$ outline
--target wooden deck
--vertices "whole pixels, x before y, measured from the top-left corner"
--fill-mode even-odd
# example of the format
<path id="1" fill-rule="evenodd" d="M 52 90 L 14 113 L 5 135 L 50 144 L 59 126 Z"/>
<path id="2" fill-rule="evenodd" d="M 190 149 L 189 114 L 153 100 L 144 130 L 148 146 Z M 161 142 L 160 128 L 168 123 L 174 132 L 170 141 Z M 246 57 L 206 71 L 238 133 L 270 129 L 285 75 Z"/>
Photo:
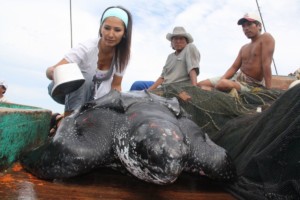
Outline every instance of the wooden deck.
<path id="1" fill-rule="evenodd" d="M 287 76 L 273 75 L 272 78 L 272 88 L 275 89 L 279 89 L 286 90 L 288 89 L 290 84 L 294 81 L 297 80 L 294 76 Z"/>
<path id="2" fill-rule="evenodd" d="M 136 179 L 109 169 L 105 169 L 72 179 L 65 181 L 46 181 L 38 179 L 28 173 L 17 163 L 12 167 L 5 171 L 0 173 L 0 199 L 8 200 L 21 199 L 28 199 L 32 200 L 41 199 L 45 200 L 50 199 L 73 199 L 77 200 L 81 199 L 88 200 L 96 199 L 115 200 L 145 200 L 149 199 L 162 200 L 193 200 L 197 199 L 206 200 L 229 200 L 236 199 L 231 195 L 223 190 L 213 182 L 207 179 L 201 178 L 187 174 L 182 174 L 178 180 L 173 184 L 165 186 L 161 186 L 145 183 Z"/>

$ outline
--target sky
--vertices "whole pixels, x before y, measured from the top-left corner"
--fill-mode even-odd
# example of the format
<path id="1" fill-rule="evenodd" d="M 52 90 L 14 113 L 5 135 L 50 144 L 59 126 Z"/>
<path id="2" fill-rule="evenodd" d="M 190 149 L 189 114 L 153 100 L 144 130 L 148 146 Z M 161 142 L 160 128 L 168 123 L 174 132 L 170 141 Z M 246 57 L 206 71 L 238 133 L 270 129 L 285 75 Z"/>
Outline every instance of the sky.
<path id="1" fill-rule="evenodd" d="M 71 39 L 70 0 L 0 0 L 0 80 L 4 80 L 8 86 L 6 97 L 10 102 L 19 104 L 28 105 L 51 110 L 53 112 L 63 112 L 64 106 L 55 102 L 48 94 L 47 86 L 50 82 L 46 77 L 45 72 L 48 67 L 57 63 L 72 46 L 98 36 L 99 21 L 103 11 L 110 6 L 120 5 L 126 8 L 133 14 L 133 26 L 131 58 L 122 83 L 123 91 L 128 91 L 132 83 L 137 80 L 156 80 L 159 76 L 169 54 L 173 51 L 170 46 L 170 42 L 166 38 L 166 33 L 172 33 L 174 26 L 182 26 L 194 37 L 194 42 L 201 54 L 199 81 L 211 77 L 221 75 L 229 68 L 235 59 L 241 46 L 249 42 L 237 22 L 245 13 L 252 12 L 261 13 L 264 24 L 265 30 L 273 35 L 276 44 L 272 69 L 272 75 L 288 75 L 300 67 L 300 0 L 258 0 L 259 8 L 255 0 L 150 0 L 71 0 L 72 26 L 72 41 Z"/>

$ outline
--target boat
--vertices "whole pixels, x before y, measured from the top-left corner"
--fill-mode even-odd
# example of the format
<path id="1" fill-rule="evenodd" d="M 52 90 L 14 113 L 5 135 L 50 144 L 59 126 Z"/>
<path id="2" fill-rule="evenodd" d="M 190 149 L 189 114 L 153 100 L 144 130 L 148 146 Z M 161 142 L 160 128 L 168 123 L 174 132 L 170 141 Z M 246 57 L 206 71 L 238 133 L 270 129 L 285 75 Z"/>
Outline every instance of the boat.
<path id="1" fill-rule="evenodd" d="M 189 174 L 182 174 L 174 184 L 163 186 L 156 185 L 143 182 L 120 172 L 105 168 L 77 177 L 66 180 L 51 180 L 53 181 L 39 179 L 33 176 L 24 169 L 19 163 L 18 158 L 21 153 L 46 141 L 48 136 L 51 112 L 45 109 L 17 104 L 1 103 L 0 108 L 0 199 L 175 199 L 179 200 L 194 199 L 210 199 L 231 200 L 235 199 L 232 195 L 223 189 L 219 184 L 205 177 L 200 178 Z"/>
<path id="2" fill-rule="evenodd" d="M 21 198 L 26 199 L 178 199 L 215 199 L 232 200 L 237 198 L 227 191 L 217 182 L 205 178 L 183 173 L 176 182 L 170 185 L 163 186 L 155 185 L 143 182 L 125 174 L 107 168 L 99 169 L 87 174 L 66 180 L 56 180 L 50 181 L 39 179 L 26 172 L 18 162 L 18 156 L 25 151 L 44 142 L 48 138 L 49 123 L 51 116 L 51 112 L 44 109 L 34 107 L 15 104 L 7 104 L 1 103 L 0 108 L 0 198 L 7 199 L 17 199 Z M 287 90 L 290 84 L 296 79 L 292 76 L 273 76 L 272 83 L 274 89 Z"/>
<path id="3" fill-rule="evenodd" d="M 297 80 L 298 79 L 294 76 L 275 75 L 272 75 L 272 89 L 276 89 L 287 90 L 291 84 L 293 82 Z"/>
<path id="4" fill-rule="evenodd" d="M 46 109 L 25 105 L 10 103 L 0 103 L 0 172 L 12 166 L 13 163 L 18 160 L 21 153 L 25 151 L 41 144 L 47 139 L 50 125 L 51 111 Z"/>

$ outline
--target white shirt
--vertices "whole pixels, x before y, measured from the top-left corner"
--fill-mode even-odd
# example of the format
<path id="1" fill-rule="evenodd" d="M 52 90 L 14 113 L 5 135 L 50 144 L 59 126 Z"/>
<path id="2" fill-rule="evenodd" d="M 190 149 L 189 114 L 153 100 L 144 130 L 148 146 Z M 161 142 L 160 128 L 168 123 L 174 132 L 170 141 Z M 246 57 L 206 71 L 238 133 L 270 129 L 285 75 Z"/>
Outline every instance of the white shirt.
<path id="1" fill-rule="evenodd" d="M 73 63 L 77 63 L 82 73 L 86 80 L 87 81 L 92 81 L 92 78 L 95 74 L 97 69 L 98 53 L 99 53 L 98 44 L 100 38 L 96 38 L 96 39 L 89 40 L 83 43 L 78 43 L 80 44 L 76 47 L 70 50 L 70 52 L 65 55 L 65 58 L 68 62 Z M 116 71 L 116 68 L 114 64 L 114 67 L 113 72 L 110 78 L 102 82 L 95 95 L 95 99 L 103 96 L 108 93 L 111 89 L 111 85 L 113 80 L 113 76 L 115 75 L 119 76 L 123 76 L 125 72 L 125 69 L 124 71 L 120 73 Z"/>

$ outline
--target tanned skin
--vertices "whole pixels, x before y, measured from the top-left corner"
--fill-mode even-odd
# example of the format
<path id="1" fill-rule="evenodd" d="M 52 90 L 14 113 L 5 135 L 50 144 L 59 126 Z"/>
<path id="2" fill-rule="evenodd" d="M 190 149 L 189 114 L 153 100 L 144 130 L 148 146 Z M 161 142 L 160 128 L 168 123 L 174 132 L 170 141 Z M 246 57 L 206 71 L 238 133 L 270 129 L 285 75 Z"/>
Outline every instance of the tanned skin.
<path id="1" fill-rule="evenodd" d="M 271 34 L 267 33 L 261 34 L 261 24 L 258 22 L 245 21 L 242 25 L 243 31 L 247 38 L 251 39 L 250 43 L 246 44 L 242 46 L 239 52 L 237 57 L 232 65 L 225 73 L 216 85 L 214 86 L 212 84 L 208 79 L 198 82 L 196 85 L 204 89 L 208 89 L 211 87 L 215 87 L 217 89 L 223 91 L 229 91 L 233 88 L 237 89 L 239 92 L 241 89 L 240 85 L 237 82 L 230 80 L 239 69 L 245 74 L 259 81 L 265 80 L 265 85 L 267 89 L 271 89 L 271 81 L 272 77 L 271 66 L 274 51 L 275 47 L 275 41 Z"/>

